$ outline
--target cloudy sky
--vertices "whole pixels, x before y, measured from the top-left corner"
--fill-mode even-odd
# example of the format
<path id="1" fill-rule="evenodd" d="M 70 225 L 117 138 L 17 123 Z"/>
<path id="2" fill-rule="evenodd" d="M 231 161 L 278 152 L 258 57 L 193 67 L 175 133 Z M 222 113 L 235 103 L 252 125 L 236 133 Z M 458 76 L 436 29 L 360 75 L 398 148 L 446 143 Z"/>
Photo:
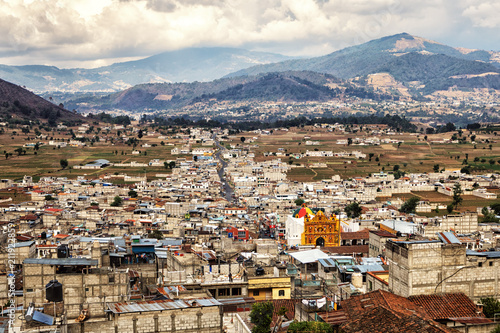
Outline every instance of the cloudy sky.
<path id="1" fill-rule="evenodd" d="M 357 44 L 388 35 L 405 32 L 453 46 L 500 51 L 500 0 L 422 0 L 418 1 L 400 0 L 0 0 L 0 64 L 16 65 L 35 64 L 53 65 L 64 68 L 71 67 L 95 67 L 121 61 L 136 59 L 167 51 L 189 47 L 226 46 L 273 52 L 296 56 L 310 56 L 323 55 L 344 47 Z"/>

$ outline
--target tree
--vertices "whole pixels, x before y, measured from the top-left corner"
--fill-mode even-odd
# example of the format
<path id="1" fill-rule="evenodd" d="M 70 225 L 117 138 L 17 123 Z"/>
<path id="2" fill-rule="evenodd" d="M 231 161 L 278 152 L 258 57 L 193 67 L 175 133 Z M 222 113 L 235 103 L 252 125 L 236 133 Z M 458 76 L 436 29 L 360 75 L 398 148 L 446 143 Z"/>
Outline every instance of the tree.
<path id="1" fill-rule="evenodd" d="M 453 204 L 448 204 L 447 207 L 447 212 L 451 214 L 453 212 L 453 208 L 454 208 Z"/>
<path id="2" fill-rule="evenodd" d="M 360 216 L 362 211 L 361 207 L 357 202 L 353 202 L 345 207 L 345 211 L 348 217 L 351 218 L 356 218 Z"/>
<path id="3" fill-rule="evenodd" d="M 420 201 L 419 198 L 415 197 L 412 197 L 403 203 L 403 204 L 400 209 L 400 212 L 405 213 L 415 213 L 415 210 L 418 203 Z"/>
<path id="4" fill-rule="evenodd" d="M 462 203 L 463 199 L 461 196 L 462 192 L 460 183 L 456 182 L 454 187 L 453 190 L 453 197 L 452 204 L 455 209 Z"/>
<path id="5" fill-rule="evenodd" d="M 301 198 L 299 198 L 294 201 L 297 207 L 298 206 L 302 206 L 300 205 L 304 204 L 304 200 Z"/>
<path id="6" fill-rule="evenodd" d="M 250 314 L 250 318 L 251 322 L 255 325 L 252 329 L 252 333 L 270 333 L 270 326 L 272 321 L 272 317 L 274 306 L 272 302 L 261 302 L 259 303 L 255 303 L 252 305 L 252 309 Z"/>
<path id="7" fill-rule="evenodd" d="M 115 196 L 113 201 L 110 205 L 110 206 L 115 207 L 121 206 L 123 202 L 123 199 L 119 196 Z"/>
<path id="8" fill-rule="evenodd" d="M 496 300 L 495 298 L 489 297 L 487 298 L 481 298 L 480 300 L 483 305 L 483 313 L 485 314 L 486 318 L 494 318 L 495 313 L 500 313 L 500 301 Z"/>
<path id="9" fill-rule="evenodd" d="M 352 142 L 352 138 L 348 138 L 347 144 L 348 144 L 349 147 L 351 145 L 353 141 Z"/>
<path id="10" fill-rule="evenodd" d="M 433 169 L 434 172 L 437 173 L 439 172 L 440 166 L 439 164 L 434 164 Z"/>
<path id="11" fill-rule="evenodd" d="M 334 333 L 333 326 L 325 322 L 315 321 L 302 321 L 304 322 L 293 321 L 289 326 L 287 333 L 312 332 L 310 333 Z"/>
<path id="12" fill-rule="evenodd" d="M 138 137 L 140 140 L 143 136 L 143 132 L 141 128 L 138 132 L 137 138 Z"/>
<path id="13" fill-rule="evenodd" d="M 129 197 L 133 198 L 137 198 L 138 195 L 136 191 L 132 189 L 132 191 L 131 189 L 128 193 Z"/>
<path id="14" fill-rule="evenodd" d="M 164 238 L 162 232 L 158 230 L 154 230 L 152 233 L 148 234 L 148 238 L 154 238 L 160 240 Z"/>
<path id="15" fill-rule="evenodd" d="M 489 211 L 487 207 L 483 207 L 481 213 L 483 214 L 483 218 L 482 222 L 493 222 L 497 223 L 498 222 L 498 218 L 496 218 L 494 213 Z"/>
<path id="16" fill-rule="evenodd" d="M 65 159 L 61 159 L 60 162 L 60 166 L 64 169 L 68 167 L 68 161 Z"/>
<path id="17" fill-rule="evenodd" d="M 490 208 L 494 211 L 496 215 L 500 215 L 500 203 L 496 203 L 491 205 L 490 204 Z"/>
<path id="18" fill-rule="evenodd" d="M 240 139 L 242 143 L 244 143 L 246 139 L 245 137 L 241 137 Z"/>
<path id="19" fill-rule="evenodd" d="M 172 169 L 176 167 L 176 162 L 174 161 L 170 161 L 169 163 L 169 167 Z"/>

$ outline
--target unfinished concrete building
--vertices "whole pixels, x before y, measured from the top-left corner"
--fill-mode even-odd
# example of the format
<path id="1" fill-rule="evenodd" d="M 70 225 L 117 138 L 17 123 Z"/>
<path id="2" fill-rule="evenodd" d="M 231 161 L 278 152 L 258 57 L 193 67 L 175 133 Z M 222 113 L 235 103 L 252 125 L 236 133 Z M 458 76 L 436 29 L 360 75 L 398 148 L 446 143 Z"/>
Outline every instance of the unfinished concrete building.
<path id="1" fill-rule="evenodd" d="M 482 298 L 490 297 L 499 298 L 500 256 L 499 251 L 479 252 L 467 250 L 465 244 L 461 244 L 457 239 L 453 237 L 453 233 L 446 233 L 448 237 L 446 241 L 436 240 L 402 241 L 388 240 L 386 244 L 386 254 L 389 264 L 389 289 L 396 294 L 405 297 L 414 295 L 455 292 L 462 292 L 472 299 L 476 301 Z"/>

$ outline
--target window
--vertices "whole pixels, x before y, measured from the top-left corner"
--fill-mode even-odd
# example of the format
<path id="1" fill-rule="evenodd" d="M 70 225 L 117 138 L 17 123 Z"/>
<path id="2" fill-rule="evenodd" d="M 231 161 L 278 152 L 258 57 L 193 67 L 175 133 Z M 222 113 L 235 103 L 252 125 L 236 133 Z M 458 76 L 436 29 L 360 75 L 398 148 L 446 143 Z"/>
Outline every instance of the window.
<path id="1" fill-rule="evenodd" d="M 493 262 L 491 260 L 489 263 L 489 266 L 493 266 Z"/>
<path id="2" fill-rule="evenodd" d="M 482 262 L 479 262 L 478 265 L 478 267 L 482 267 Z"/>
<path id="3" fill-rule="evenodd" d="M 240 296 L 241 294 L 241 288 L 232 288 L 232 296 Z"/>
<path id="4" fill-rule="evenodd" d="M 33 289 L 28 288 L 27 290 L 26 288 L 26 292 L 33 292 Z"/>
<path id="5" fill-rule="evenodd" d="M 368 290 L 371 291 L 373 289 L 372 282 L 373 281 L 369 281 L 369 283 Z"/>
<path id="6" fill-rule="evenodd" d="M 285 290 L 279 290 L 278 295 L 278 296 L 283 297 L 285 296 Z"/>
<path id="7" fill-rule="evenodd" d="M 110 283 L 114 283 L 115 281 L 115 277 L 113 276 L 109 276 L 108 279 L 109 284 Z"/>
<path id="8" fill-rule="evenodd" d="M 253 296 L 259 296 L 259 290 L 254 290 L 253 292 Z"/>

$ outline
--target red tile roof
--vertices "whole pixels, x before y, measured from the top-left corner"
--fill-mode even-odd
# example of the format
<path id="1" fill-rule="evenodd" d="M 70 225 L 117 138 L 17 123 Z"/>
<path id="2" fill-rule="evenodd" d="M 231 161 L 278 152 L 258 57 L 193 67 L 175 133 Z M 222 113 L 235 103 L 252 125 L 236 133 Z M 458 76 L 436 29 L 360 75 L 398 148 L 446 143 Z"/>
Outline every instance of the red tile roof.
<path id="1" fill-rule="evenodd" d="M 362 312 L 355 320 L 351 320 L 340 327 L 344 333 L 398 333 L 402 332 L 409 333 L 413 332 L 418 333 L 424 332 L 431 333 L 457 333 L 460 331 L 441 325 L 433 320 L 425 319 L 417 315 L 405 315 L 395 310 L 389 309 L 384 306 L 378 306 Z"/>
<path id="2" fill-rule="evenodd" d="M 463 293 L 449 293 L 445 294 L 417 295 L 408 297 L 408 300 L 423 307 L 430 316 L 435 320 L 439 320 L 451 318 L 485 318 L 485 315 L 478 309 L 473 301 Z"/>
<path id="3" fill-rule="evenodd" d="M 331 325 L 340 325 L 346 322 L 347 321 L 347 317 L 345 311 L 341 310 L 337 310 L 339 311 L 332 311 L 320 313 L 317 314 L 320 316 L 323 321 Z"/>
<path id="4" fill-rule="evenodd" d="M 455 321 L 464 324 L 476 324 L 491 323 L 495 322 L 490 319 L 484 318 L 449 318 L 449 320 Z"/>
<path id="5" fill-rule="evenodd" d="M 48 212 L 54 213 L 61 212 L 64 210 L 62 209 L 51 208 L 47 208 L 46 207 L 45 212 L 47 212 L 50 213 Z"/>
<path id="6" fill-rule="evenodd" d="M 380 237 L 384 237 L 391 238 L 395 236 L 391 233 L 387 231 L 383 230 L 371 230 L 370 233 L 372 233 Z"/>
<path id="7" fill-rule="evenodd" d="M 362 239 L 369 239 L 369 231 L 368 229 L 364 229 L 356 232 L 342 232 L 341 235 L 341 239 L 346 240 L 352 240 L 357 239 L 355 240 Z"/>
<path id="8" fill-rule="evenodd" d="M 38 219 L 38 216 L 37 216 L 33 214 L 27 214 L 27 215 L 20 217 L 20 221 L 21 220 L 33 221 Z"/>
<path id="9" fill-rule="evenodd" d="M 28 241 L 33 240 L 31 239 L 35 238 L 29 235 L 23 234 L 19 235 L 18 236 L 17 234 L 16 239 L 21 242 Z M 1 226 L 1 222 L 0 224 Z"/>
<path id="10" fill-rule="evenodd" d="M 425 319 L 432 319 L 425 311 L 423 307 L 412 302 L 405 298 L 383 290 L 378 290 L 366 294 L 353 296 L 342 303 L 342 308 L 345 309 L 347 315 L 350 320 L 356 320 L 362 315 L 364 311 L 381 306 L 391 310 L 396 311 L 403 315 L 417 315 Z"/>
<path id="11" fill-rule="evenodd" d="M 322 247 L 321 250 L 329 252 L 333 254 L 348 254 L 359 253 L 368 254 L 369 252 L 369 245 L 355 245 L 351 246 L 347 246 L 329 247 Z"/>

